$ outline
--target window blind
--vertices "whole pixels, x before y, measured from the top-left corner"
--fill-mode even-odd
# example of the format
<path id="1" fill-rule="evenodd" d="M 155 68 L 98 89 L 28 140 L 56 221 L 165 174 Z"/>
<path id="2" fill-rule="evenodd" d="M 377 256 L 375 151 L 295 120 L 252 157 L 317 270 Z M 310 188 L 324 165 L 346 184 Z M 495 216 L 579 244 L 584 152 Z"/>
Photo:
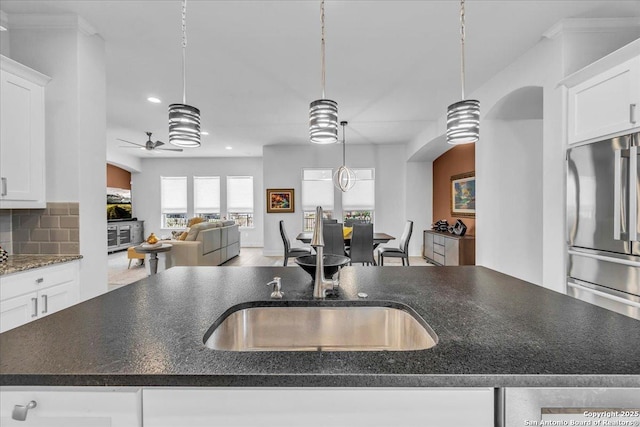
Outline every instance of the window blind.
<path id="1" fill-rule="evenodd" d="M 252 213 L 254 209 L 253 202 L 253 177 L 249 176 L 227 176 L 227 212 L 240 213 Z"/>
<path id="2" fill-rule="evenodd" d="M 302 207 L 303 211 L 314 211 L 318 205 L 322 207 L 324 211 L 334 211 L 334 192 L 332 178 L 332 169 L 303 169 L 302 192 Z"/>
<path id="3" fill-rule="evenodd" d="M 216 213 L 220 213 L 220 177 L 204 177 L 194 176 L 194 214 Z"/>
<path id="4" fill-rule="evenodd" d="M 354 169 L 357 178 L 354 187 L 347 192 L 342 193 L 342 203 L 344 211 L 367 210 L 375 210 L 375 190 L 374 169 Z"/>
<path id="5" fill-rule="evenodd" d="M 161 209 L 162 213 L 187 213 L 187 177 L 161 177 Z"/>

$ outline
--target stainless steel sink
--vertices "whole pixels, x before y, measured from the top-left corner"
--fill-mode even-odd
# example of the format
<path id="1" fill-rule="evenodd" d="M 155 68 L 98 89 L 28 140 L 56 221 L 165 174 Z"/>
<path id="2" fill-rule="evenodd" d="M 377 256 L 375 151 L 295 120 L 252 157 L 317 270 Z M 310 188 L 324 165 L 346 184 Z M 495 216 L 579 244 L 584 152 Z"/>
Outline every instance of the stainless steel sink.
<path id="1" fill-rule="evenodd" d="M 438 341 L 437 335 L 421 317 L 406 305 L 388 302 L 352 306 L 349 301 L 336 301 L 335 304 L 321 304 L 310 302 L 287 302 L 289 304 L 261 306 L 235 306 L 217 320 L 204 337 L 205 346 L 215 350 L 236 351 L 403 351 L 428 349 L 436 345 Z"/>

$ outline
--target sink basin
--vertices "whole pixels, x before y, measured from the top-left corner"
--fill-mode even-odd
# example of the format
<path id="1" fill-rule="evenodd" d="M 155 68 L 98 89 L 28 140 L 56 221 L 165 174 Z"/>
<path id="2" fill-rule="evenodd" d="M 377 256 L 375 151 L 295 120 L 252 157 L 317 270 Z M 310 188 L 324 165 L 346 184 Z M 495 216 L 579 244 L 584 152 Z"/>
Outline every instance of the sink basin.
<path id="1" fill-rule="evenodd" d="M 353 301 L 288 301 L 277 305 L 270 302 L 249 303 L 233 307 L 216 321 L 204 337 L 204 342 L 207 347 L 215 350 L 236 351 L 399 351 L 422 350 L 435 346 L 438 341 L 437 335 L 422 318 L 409 307 L 403 304 L 391 302 Z"/>
<path id="2" fill-rule="evenodd" d="M 331 279 L 334 274 L 339 271 L 339 269 L 345 266 L 350 262 L 350 258 L 344 256 L 331 254 L 323 255 L 324 274 L 326 278 Z M 307 255 L 295 258 L 295 262 L 308 273 L 313 281 L 315 280 L 316 262 L 316 255 Z"/>

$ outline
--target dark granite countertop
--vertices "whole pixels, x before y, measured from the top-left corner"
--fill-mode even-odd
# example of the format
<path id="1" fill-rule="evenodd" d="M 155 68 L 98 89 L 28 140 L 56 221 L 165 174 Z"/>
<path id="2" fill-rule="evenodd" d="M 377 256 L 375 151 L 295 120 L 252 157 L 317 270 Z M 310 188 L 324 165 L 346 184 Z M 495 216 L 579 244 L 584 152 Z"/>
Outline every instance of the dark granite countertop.
<path id="1" fill-rule="evenodd" d="M 370 301 L 397 301 L 411 306 L 439 336 L 439 344 L 428 350 L 401 352 L 230 352 L 210 350 L 203 345 L 203 336 L 216 319 L 230 307 L 240 303 L 269 300 L 270 289 L 265 284 L 275 276 L 281 276 L 286 301 L 311 299 L 312 290 L 309 276 L 297 267 L 176 267 L 10 331 L 0 334 L 0 385 L 123 386 L 290 386 L 385 387 L 389 386 L 452 387 L 640 387 L 640 322 L 632 319 L 482 267 L 351 267 L 343 269 L 339 300 L 357 299 L 357 292 L 367 292 Z"/>
<path id="2" fill-rule="evenodd" d="M 81 259 L 83 255 L 37 255 L 10 255 L 5 263 L 0 263 L 0 275 L 4 275 L 47 266 L 71 261 Z"/>

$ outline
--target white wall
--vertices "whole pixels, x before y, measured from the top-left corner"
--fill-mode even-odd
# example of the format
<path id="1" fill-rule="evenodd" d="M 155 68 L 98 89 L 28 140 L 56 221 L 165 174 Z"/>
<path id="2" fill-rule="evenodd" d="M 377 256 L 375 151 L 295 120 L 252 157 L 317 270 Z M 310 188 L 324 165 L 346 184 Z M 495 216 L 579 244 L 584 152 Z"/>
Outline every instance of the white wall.
<path id="1" fill-rule="evenodd" d="M 132 173 L 132 193 L 133 215 L 139 219 L 145 221 L 144 228 L 146 237 L 152 232 L 159 236 L 170 234 L 170 230 L 161 230 L 160 197 L 160 176 L 187 176 L 189 217 L 193 217 L 193 176 L 221 176 L 221 205 L 222 215 L 226 215 L 226 176 L 254 176 L 254 229 L 241 229 L 241 245 L 245 247 L 252 246 L 259 247 L 263 246 L 263 223 L 264 201 L 262 159 L 258 158 L 247 157 L 245 158 L 192 158 L 142 159 L 141 173 Z"/>
<path id="2" fill-rule="evenodd" d="M 409 252 L 411 256 L 421 256 L 423 243 L 423 231 L 431 229 L 433 208 L 433 162 L 408 162 L 406 165 L 406 171 L 405 188 L 407 189 L 406 204 L 406 218 L 414 221 L 413 228 L 413 233 L 410 242 Z"/>
<path id="3" fill-rule="evenodd" d="M 431 198 L 428 190 L 431 180 L 427 166 L 417 163 L 410 168 L 411 177 L 424 178 L 424 181 L 412 182 L 408 185 L 406 154 L 404 145 L 347 145 L 347 166 L 354 168 L 375 168 L 376 206 L 374 216 L 374 231 L 385 232 L 399 238 L 402 233 L 405 221 L 409 219 L 414 220 L 414 234 L 411 241 L 412 255 L 419 255 L 420 239 L 420 232 L 416 232 L 419 221 L 430 221 L 431 211 L 420 211 L 420 206 L 427 206 L 427 200 Z M 309 144 L 302 146 L 266 146 L 263 151 L 264 169 L 264 188 L 295 188 L 295 212 L 285 214 L 265 213 L 264 228 L 264 255 L 269 256 L 283 255 L 283 244 L 279 233 L 278 224 L 281 219 L 285 221 L 287 231 L 293 246 L 301 246 L 294 238 L 303 228 L 303 214 L 301 206 L 301 180 L 303 168 L 337 168 L 341 163 L 342 156 L 340 144 L 325 146 Z M 342 211 L 340 190 L 334 189 L 335 203 L 334 216 L 340 218 Z M 412 200 L 410 212 L 405 206 L 408 199 Z M 387 246 L 397 245 L 397 241 L 390 241 Z M 408 213 L 417 216 L 409 218 Z"/>
<path id="4" fill-rule="evenodd" d="M 46 88 L 45 124 L 46 164 L 46 197 L 48 202 L 78 202 L 80 207 L 80 252 L 83 256 L 80 273 L 81 299 L 87 299 L 107 291 L 107 275 L 106 230 L 104 193 L 106 185 L 105 163 L 106 101 L 105 52 L 104 42 L 99 36 L 85 30 L 77 16 L 50 16 L 46 23 L 39 21 L 36 29 L 28 16 L 22 16 L 18 21 L 12 18 L 11 41 L 11 54 L 13 59 L 52 77 Z"/>
<path id="5" fill-rule="evenodd" d="M 136 151 L 135 149 L 124 149 L 119 146 L 128 144 L 118 141 L 117 138 L 123 139 L 143 144 L 146 140 L 146 136 L 141 132 L 137 131 L 133 131 L 119 127 L 109 126 L 106 132 L 106 159 L 108 163 L 117 166 L 130 172 L 140 172 L 142 169 L 142 159 L 134 156 L 129 153 Z"/>
<path id="6" fill-rule="evenodd" d="M 477 236 L 481 243 L 481 248 L 477 254 L 477 263 L 536 284 L 542 284 L 542 213 L 543 209 L 542 184 L 542 154 L 543 132 L 541 120 L 488 120 L 483 123 L 481 149 L 476 151 L 476 163 L 485 166 L 476 171 L 477 183 L 477 225 Z"/>

